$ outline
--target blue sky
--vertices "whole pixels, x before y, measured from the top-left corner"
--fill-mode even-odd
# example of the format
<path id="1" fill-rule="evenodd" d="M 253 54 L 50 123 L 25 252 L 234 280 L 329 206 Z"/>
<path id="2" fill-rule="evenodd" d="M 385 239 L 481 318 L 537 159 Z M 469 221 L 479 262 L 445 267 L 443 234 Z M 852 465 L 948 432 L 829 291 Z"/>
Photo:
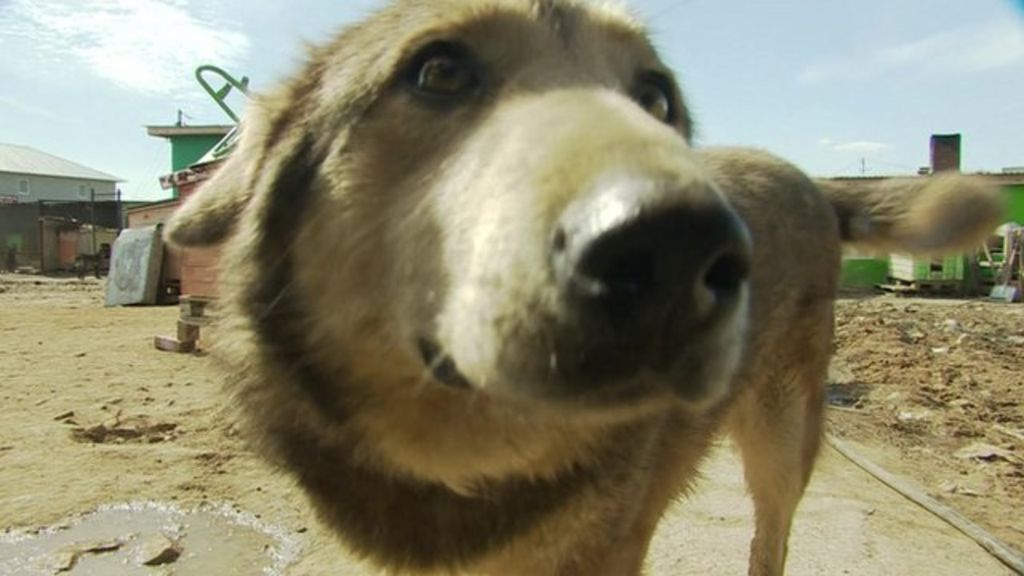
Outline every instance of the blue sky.
<path id="1" fill-rule="evenodd" d="M 907 174 L 928 163 L 928 138 L 931 133 L 959 132 L 964 135 L 964 169 L 993 171 L 1024 164 L 1024 0 L 633 0 L 630 4 L 648 23 L 665 58 L 677 71 L 698 122 L 700 145 L 739 144 L 764 147 L 784 156 L 815 175 L 858 174 L 864 161 L 869 174 Z M 0 0 L 0 141 L 31 146 L 124 177 L 123 191 L 136 200 L 163 197 L 156 178 L 170 168 L 168 144 L 146 135 L 144 125 L 173 123 L 178 108 L 187 112 L 191 124 L 222 123 L 227 120 L 192 80 L 194 67 L 208 62 L 251 77 L 254 88 L 266 87 L 294 69 L 302 54 L 302 42 L 326 38 L 332 31 L 374 9 L 378 0 L 308 0 L 293 4 L 231 0 Z"/>

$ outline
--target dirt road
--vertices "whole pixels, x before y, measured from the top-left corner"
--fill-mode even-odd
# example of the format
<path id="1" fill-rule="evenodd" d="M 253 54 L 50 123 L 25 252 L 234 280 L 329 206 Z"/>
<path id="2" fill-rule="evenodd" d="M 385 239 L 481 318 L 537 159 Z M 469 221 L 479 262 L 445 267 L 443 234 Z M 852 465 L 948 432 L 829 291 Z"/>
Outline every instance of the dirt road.
<path id="1" fill-rule="evenodd" d="M 156 352 L 152 345 L 153 335 L 173 332 L 177 308 L 103 309 L 100 284 L 4 276 L 0 280 L 0 525 L 0 574 L 375 574 L 347 557 L 312 516 L 300 492 L 246 449 L 232 424 L 233 408 L 221 391 L 213 358 Z M 797 518 L 790 553 L 791 575 L 998 575 L 1010 573 L 969 540 L 879 484 L 831 452 L 826 452 Z M 738 465 L 726 446 L 706 466 L 707 475 L 694 497 L 673 509 L 658 533 L 650 558 L 650 574 L 743 574 L 752 520 Z M 99 515 L 77 517 L 105 507 Z"/>

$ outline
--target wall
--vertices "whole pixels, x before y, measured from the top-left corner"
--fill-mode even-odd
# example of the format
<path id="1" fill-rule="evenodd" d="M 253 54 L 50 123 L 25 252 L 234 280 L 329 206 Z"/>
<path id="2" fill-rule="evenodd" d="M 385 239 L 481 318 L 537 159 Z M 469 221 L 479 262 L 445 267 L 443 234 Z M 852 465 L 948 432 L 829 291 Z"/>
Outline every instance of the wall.
<path id="1" fill-rule="evenodd" d="M 872 290 L 877 286 L 888 282 L 889 264 L 888 260 L 884 259 L 865 257 L 846 257 L 843 261 L 840 280 L 840 286 L 847 290 Z"/>
<path id="2" fill-rule="evenodd" d="M 94 206 L 89 202 L 47 203 L 34 202 L 8 205 L 0 205 L 0 252 L 6 260 L 7 247 L 14 245 L 18 250 L 17 262 L 19 266 L 40 267 L 42 256 L 40 218 L 44 216 L 59 219 L 70 219 L 82 224 L 90 224 L 94 219 L 98 227 L 117 230 L 121 227 L 120 206 L 115 202 L 97 202 Z"/>
<path id="3" fill-rule="evenodd" d="M 127 219 L 129 229 L 142 228 L 165 223 L 181 203 L 177 201 L 164 201 L 128 210 Z M 182 256 L 179 250 L 165 244 L 164 249 L 162 280 L 181 280 L 182 264 Z"/>
<path id="4" fill-rule="evenodd" d="M 20 203 L 43 201 L 90 201 L 89 191 L 94 189 L 98 200 L 113 200 L 116 189 L 116 183 L 88 180 L 8 173 L 0 173 L 0 196 L 14 198 Z M 20 180 L 27 180 L 29 184 L 29 192 L 26 196 L 19 193 L 19 184 Z M 81 186 L 85 186 L 85 196 L 80 195 Z"/>
<path id="5" fill-rule="evenodd" d="M 1008 204 L 1009 220 L 1018 224 L 1024 225 L 1024 185 L 1013 185 L 1005 187 L 1005 191 L 1008 197 Z"/>
<path id="6" fill-rule="evenodd" d="M 199 160 L 221 140 L 224 136 L 214 135 L 197 135 L 195 136 L 174 136 L 172 139 L 172 171 L 178 171 L 186 168 L 195 163 Z"/>
<path id="7" fill-rule="evenodd" d="M 8 247 L 13 245 L 17 247 L 17 265 L 39 267 L 41 262 L 39 221 L 40 215 L 40 208 L 39 204 L 0 205 L 0 249 L 3 253 L 5 260 Z"/>
<path id="8" fill-rule="evenodd" d="M 184 170 L 198 161 L 224 138 L 220 135 L 181 135 L 171 137 L 172 157 L 172 172 Z M 177 198 L 180 194 L 178 187 L 172 187 L 173 197 Z"/>
<path id="9" fill-rule="evenodd" d="M 74 266 L 78 253 L 79 242 L 82 236 L 81 231 L 77 228 L 59 228 L 57 231 L 57 249 L 59 265 L 60 269 L 69 270 Z M 44 270 L 45 273 L 51 270 Z"/>
<path id="10" fill-rule="evenodd" d="M 116 202 L 110 201 L 98 201 L 94 204 L 87 202 L 70 202 L 42 203 L 40 216 L 70 219 L 86 224 L 95 224 L 101 227 L 113 229 L 120 229 L 123 225 L 121 213 L 123 206 Z"/>
<path id="11" fill-rule="evenodd" d="M 182 251 L 180 255 L 181 261 L 180 275 L 181 279 L 181 294 L 195 297 L 214 298 L 218 297 L 218 277 L 220 250 L 219 246 L 206 248 L 189 248 Z M 202 180 L 181 186 L 182 199 L 186 199 L 200 189 Z M 205 175 L 210 176 L 214 173 L 212 170 Z"/>
<path id="12" fill-rule="evenodd" d="M 44 221 L 39 224 L 41 231 L 40 239 L 42 256 L 40 262 L 35 264 L 42 271 L 54 271 L 60 269 L 59 246 L 59 234 L 62 227 L 60 223 L 51 221 Z"/>
<path id="13" fill-rule="evenodd" d="M 218 275 L 220 250 L 216 247 L 211 248 L 191 248 L 184 250 L 181 254 L 181 293 L 195 297 L 214 298 L 218 297 Z"/>
<path id="14" fill-rule="evenodd" d="M 944 135 L 933 135 L 931 138 L 931 165 L 933 172 L 954 171 L 959 172 L 961 169 L 961 159 L 962 137 L 960 134 L 946 134 Z"/>
<path id="15" fill-rule="evenodd" d="M 177 208 L 179 204 L 176 200 L 175 202 L 162 202 L 136 208 L 129 210 L 127 214 L 127 223 L 129 228 L 137 228 L 156 225 L 157 224 L 165 223 Z"/>

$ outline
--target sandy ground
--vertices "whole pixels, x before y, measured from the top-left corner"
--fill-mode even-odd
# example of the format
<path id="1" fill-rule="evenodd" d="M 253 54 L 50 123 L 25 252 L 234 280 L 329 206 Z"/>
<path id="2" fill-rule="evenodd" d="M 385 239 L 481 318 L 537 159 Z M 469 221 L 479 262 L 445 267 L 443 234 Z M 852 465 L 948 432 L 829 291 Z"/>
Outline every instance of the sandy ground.
<path id="1" fill-rule="evenodd" d="M 233 408 L 220 389 L 215 362 L 210 356 L 158 353 L 152 346 L 153 335 L 173 333 L 177 308 L 103 309 L 101 284 L 0 275 L 0 530 L 0 574 L 305 574 L 367 575 L 376 573 L 347 557 L 331 535 L 320 527 L 294 485 L 247 450 L 232 424 Z M 796 520 L 790 552 L 790 575 L 860 574 L 996 575 L 1010 573 L 972 542 L 858 470 L 831 451 L 826 451 Z M 706 466 L 706 476 L 695 496 L 672 510 L 660 529 L 650 555 L 650 574 L 743 574 L 752 522 L 738 464 L 726 446 Z M 843 431 L 869 451 L 883 453 L 869 427 L 848 426 Z M 1014 369 L 1022 365 L 1018 355 L 1004 361 Z M 111 506 L 99 515 L 76 519 L 81 515 Z"/>
<path id="2" fill-rule="evenodd" d="M 947 504 L 959 510 L 1019 550 L 1024 550 L 1024 381 L 1024 306 L 978 301 L 906 299 L 887 297 L 841 300 L 837 307 L 837 349 L 831 391 L 833 401 L 849 408 L 832 411 L 832 432 L 866 445 L 872 459 L 891 470 L 909 478 Z"/>

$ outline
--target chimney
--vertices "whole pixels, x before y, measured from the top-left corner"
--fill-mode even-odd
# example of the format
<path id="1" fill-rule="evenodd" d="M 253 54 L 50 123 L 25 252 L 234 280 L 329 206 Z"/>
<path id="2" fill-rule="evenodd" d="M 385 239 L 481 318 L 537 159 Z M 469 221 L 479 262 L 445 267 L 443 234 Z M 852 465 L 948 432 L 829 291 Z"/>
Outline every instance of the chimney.
<path id="1" fill-rule="evenodd" d="M 947 134 L 943 135 L 933 135 L 931 138 L 931 166 L 933 173 L 948 171 L 955 171 L 959 172 L 961 169 L 961 143 L 962 139 L 961 134 Z"/>

